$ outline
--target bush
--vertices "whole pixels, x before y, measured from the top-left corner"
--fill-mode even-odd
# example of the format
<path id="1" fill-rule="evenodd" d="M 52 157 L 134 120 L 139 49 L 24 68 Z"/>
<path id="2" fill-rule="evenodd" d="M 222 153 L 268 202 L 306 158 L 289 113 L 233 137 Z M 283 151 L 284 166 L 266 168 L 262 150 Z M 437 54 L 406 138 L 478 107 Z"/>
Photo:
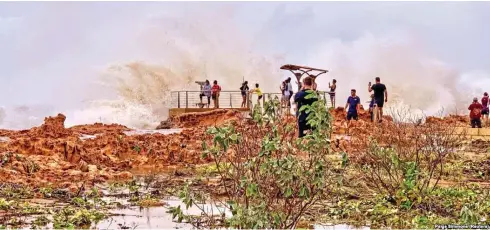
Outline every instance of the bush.
<path id="1" fill-rule="evenodd" d="M 360 135 L 352 139 L 353 148 L 352 159 L 354 168 L 360 172 L 361 179 L 365 181 L 369 187 L 373 188 L 377 193 L 387 195 L 391 202 L 405 209 L 410 209 L 416 203 L 420 203 L 429 193 L 435 189 L 444 173 L 444 166 L 449 157 L 462 145 L 463 135 L 457 132 L 456 126 L 435 124 L 420 123 L 420 119 L 413 119 L 409 122 L 403 122 L 386 123 L 380 126 L 372 126 L 369 135 Z"/>
<path id="2" fill-rule="evenodd" d="M 264 105 L 263 113 L 260 108 L 255 108 L 253 114 L 253 121 L 242 121 L 236 124 L 223 127 L 212 127 L 206 132 L 214 138 L 210 146 L 203 141 L 203 157 L 209 157 L 214 161 L 217 171 L 220 176 L 220 186 L 225 191 L 226 197 L 222 202 L 231 213 L 231 217 L 226 218 L 222 209 L 219 216 L 213 216 L 212 211 L 205 211 L 203 203 L 212 196 L 201 191 L 191 190 L 192 186 L 186 186 L 180 195 L 187 208 L 197 206 L 204 214 L 200 217 L 192 217 L 184 214 L 180 206 L 170 210 L 174 217 L 181 221 L 185 220 L 197 227 L 215 227 L 221 225 L 236 228 L 294 228 L 305 212 L 322 197 L 337 186 L 343 170 L 336 170 L 327 157 L 330 152 L 331 117 L 325 106 L 324 101 L 320 100 L 309 106 L 305 106 L 300 109 L 309 112 L 308 122 L 315 130 L 302 139 L 297 139 L 295 124 L 287 121 L 289 117 L 281 115 L 279 111 L 280 104 L 277 98 L 269 99 Z M 315 93 L 310 97 L 319 97 Z"/>

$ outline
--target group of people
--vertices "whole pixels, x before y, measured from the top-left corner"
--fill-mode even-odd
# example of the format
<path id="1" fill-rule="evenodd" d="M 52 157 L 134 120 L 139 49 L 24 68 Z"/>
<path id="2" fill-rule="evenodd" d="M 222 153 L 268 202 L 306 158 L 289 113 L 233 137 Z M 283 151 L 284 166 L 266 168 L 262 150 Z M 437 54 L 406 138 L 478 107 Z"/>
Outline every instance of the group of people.
<path id="1" fill-rule="evenodd" d="M 250 90 L 248 86 L 248 81 L 244 81 L 242 84 L 242 86 L 240 88 L 242 98 L 242 102 L 241 106 L 242 108 L 246 108 L 248 99 L 247 96 L 252 94 L 255 93 L 258 95 L 257 103 L 260 104 L 260 100 L 262 99 L 263 95 L 258 83 L 255 84 L 255 89 Z"/>
<path id="2" fill-rule="evenodd" d="M 369 110 L 371 117 L 371 121 L 375 121 L 381 123 L 383 115 L 383 109 L 384 103 L 388 101 L 388 94 L 386 86 L 382 84 L 380 78 L 376 76 L 375 81 L 376 82 L 373 86 L 369 81 L 368 88 L 368 93 L 375 92 L 371 96 L 371 100 L 369 106 Z M 347 115 L 346 119 L 350 122 L 353 119 L 358 121 L 358 112 L 360 108 L 361 102 L 360 98 L 356 95 L 356 90 L 352 88 L 351 92 L 351 96 L 348 97 L 347 102 L 345 108 L 347 111 Z"/>
<path id="3" fill-rule="evenodd" d="M 305 105 L 310 105 L 318 99 L 314 98 L 307 98 L 308 94 L 316 90 L 315 77 L 308 76 L 300 83 L 301 89 L 294 97 L 294 101 L 297 105 L 297 110 L 299 137 L 305 136 L 305 131 L 311 129 L 306 121 L 307 115 L 306 111 L 300 111 L 300 108 Z M 374 92 L 371 96 L 369 108 L 372 121 L 382 122 L 383 110 L 384 103 L 388 101 L 388 96 L 386 86 L 382 84 L 380 78 L 376 76 L 375 81 L 377 82 L 373 85 L 369 81 L 368 88 L 368 92 Z M 201 92 L 200 97 L 202 103 L 203 96 L 208 98 L 208 109 L 210 104 L 210 99 L 213 99 L 214 104 L 214 108 L 219 108 L 219 99 L 221 88 L 216 80 L 213 82 L 213 86 L 210 85 L 208 80 L 206 80 Z M 347 111 L 347 115 L 346 119 L 350 122 L 352 119 L 357 120 L 359 111 L 361 104 L 361 100 L 356 94 L 356 90 L 352 88 L 351 94 L 348 98 L 345 108 Z M 257 103 L 260 104 L 263 94 L 258 84 L 255 84 L 255 88 L 251 90 L 248 85 L 248 81 L 244 81 L 240 88 L 242 99 L 241 108 L 247 108 L 248 96 L 254 93 L 258 95 Z M 291 82 L 291 78 L 288 78 L 281 83 L 280 89 L 282 94 L 281 103 L 282 107 L 291 107 L 290 101 L 293 94 L 293 90 Z M 335 93 L 337 86 L 335 78 L 332 83 L 329 83 L 330 93 L 330 98 L 333 106 L 335 106 Z M 481 113 L 486 114 L 488 119 L 488 96 L 485 92 L 487 98 L 481 100 L 487 109 Z M 479 103 L 478 102 L 471 108 L 477 108 Z M 478 124 L 476 120 L 474 124 Z"/>
<path id="4" fill-rule="evenodd" d="M 489 97 L 487 92 L 485 92 L 481 100 L 481 103 L 479 102 L 477 97 L 474 98 L 472 103 L 468 108 L 469 111 L 470 109 L 470 119 L 471 127 L 474 128 L 482 128 L 482 124 L 481 119 L 483 117 L 486 126 L 488 124 L 489 106 Z"/>
<path id="5" fill-rule="evenodd" d="M 201 104 L 202 102 L 203 97 L 207 97 L 207 106 L 209 109 L 211 97 L 212 98 L 214 106 L 214 108 L 219 108 L 219 98 L 221 90 L 221 88 L 216 80 L 213 81 L 213 86 L 211 86 L 209 80 L 206 80 L 204 85 L 202 87 L 201 94 L 199 95 L 200 97 Z"/>
<path id="6" fill-rule="evenodd" d="M 307 98 L 307 95 L 312 91 L 316 90 L 316 84 L 313 77 L 307 76 L 300 85 L 301 89 L 295 96 L 294 101 L 297 105 L 297 110 L 299 137 L 305 136 L 305 131 L 311 129 L 306 120 L 308 114 L 304 111 L 298 111 L 303 105 L 310 105 L 318 99 L 314 98 Z M 368 93 L 374 92 L 370 95 L 369 110 L 371 117 L 371 121 L 382 123 L 384 103 L 388 102 L 388 94 L 386 86 L 382 84 L 380 78 L 376 76 L 374 84 L 368 83 Z M 482 128 L 482 117 L 486 125 L 488 124 L 489 108 L 489 97 L 487 92 L 484 92 L 481 102 L 475 97 L 472 103 L 468 108 L 470 111 L 471 128 Z M 212 87 L 207 79 L 200 93 L 201 104 L 203 97 L 207 97 L 207 105 L 209 109 L 211 98 L 214 103 L 214 108 L 219 108 L 219 99 L 221 88 L 216 80 L 214 80 Z M 345 107 L 347 114 L 346 118 L 349 123 L 352 120 L 358 120 L 361 103 L 361 99 L 357 95 L 356 89 L 351 89 L 351 94 L 348 98 Z M 247 81 L 244 81 L 240 89 L 242 97 L 242 102 L 241 107 L 246 109 L 249 94 L 256 93 L 258 96 L 257 103 L 260 104 L 263 94 L 258 84 L 255 84 L 255 88 L 250 90 Z M 281 103 L 282 107 L 291 107 L 291 98 L 293 95 L 293 90 L 291 82 L 291 78 L 288 78 L 281 83 L 280 89 L 282 94 Z M 329 84 L 332 106 L 335 106 L 335 91 L 337 87 L 335 78 L 332 83 Z"/>
<path id="7" fill-rule="evenodd" d="M 202 87 L 200 95 L 200 101 L 202 105 L 202 103 L 203 97 L 207 97 L 207 106 L 209 109 L 211 99 L 213 100 L 214 108 L 219 108 L 219 99 L 221 91 L 221 86 L 219 86 L 217 81 L 215 80 L 214 79 L 213 86 L 210 85 L 209 80 L 206 80 L 203 86 Z M 259 84 L 255 84 L 256 88 L 251 90 L 249 90 L 248 83 L 249 82 L 245 81 L 240 88 L 241 94 L 243 99 L 242 102 L 241 107 L 243 108 L 247 107 L 246 102 L 247 104 L 247 95 L 250 93 L 256 93 L 258 96 L 258 104 L 262 98 L 262 92 L 259 87 Z"/>

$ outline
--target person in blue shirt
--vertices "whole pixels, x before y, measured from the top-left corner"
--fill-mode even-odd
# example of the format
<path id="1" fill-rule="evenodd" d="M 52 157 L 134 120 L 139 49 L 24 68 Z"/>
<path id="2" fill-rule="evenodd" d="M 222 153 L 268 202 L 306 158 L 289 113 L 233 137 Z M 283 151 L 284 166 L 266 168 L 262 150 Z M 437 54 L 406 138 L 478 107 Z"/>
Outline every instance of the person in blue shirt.
<path id="1" fill-rule="evenodd" d="M 351 119 L 358 120 L 358 112 L 360 105 L 360 99 L 357 95 L 356 97 L 356 90 L 354 89 L 351 90 L 351 95 L 348 99 L 345 108 L 347 109 L 348 107 L 347 114 L 347 120 L 350 121 Z"/>
<path id="2" fill-rule="evenodd" d="M 297 114 L 298 122 L 299 138 L 303 137 L 305 136 L 304 132 L 311 129 L 311 127 L 307 124 L 307 120 L 308 114 L 305 110 L 300 112 L 301 107 L 305 105 L 312 105 L 315 101 L 319 100 L 316 98 L 312 98 L 306 99 L 307 95 L 311 94 L 311 92 L 307 92 L 313 89 L 312 88 L 313 81 L 311 77 L 306 77 L 303 81 L 302 87 L 301 89 L 295 96 L 294 102 L 297 103 Z"/>

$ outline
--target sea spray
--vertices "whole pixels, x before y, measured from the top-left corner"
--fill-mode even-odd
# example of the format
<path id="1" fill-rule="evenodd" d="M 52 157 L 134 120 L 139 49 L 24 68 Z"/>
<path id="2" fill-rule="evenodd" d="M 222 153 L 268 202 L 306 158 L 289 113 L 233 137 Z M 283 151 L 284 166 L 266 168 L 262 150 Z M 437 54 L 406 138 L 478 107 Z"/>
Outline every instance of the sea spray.
<path id="1" fill-rule="evenodd" d="M 321 76 L 317 81 L 320 90 L 328 90 L 328 83 L 333 79 L 337 79 L 337 106 L 343 106 L 349 94 L 351 89 L 356 89 L 358 94 L 366 106 L 370 98 L 368 90 L 368 82 L 374 83 L 376 77 L 380 77 L 382 82 L 387 86 L 388 94 L 388 103 L 385 104 L 387 108 L 410 106 L 413 111 L 423 111 L 428 114 L 438 113 L 442 108 L 446 108 L 446 112 L 454 112 L 454 107 L 463 108 L 471 94 L 470 85 L 460 81 L 461 75 L 455 70 L 441 61 L 434 58 L 424 51 L 424 47 L 419 44 L 413 35 L 398 32 L 382 36 L 377 36 L 368 33 L 353 42 L 347 42 L 337 39 L 327 41 L 312 52 L 307 62 L 314 66 L 324 66 L 331 71 L 325 76 Z"/>
<path id="2" fill-rule="evenodd" d="M 120 37 L 121 42 L 104 50 L 113 52 L 116 56 L 111 58 L 113 65 L 99 69 L 103 86 L 100 90 L 86 89 L 78 90 L 90 95 L 90 101 L 81 106 L 79 101 L 73 101 L 71 108 L 61 107 L 57 101 L 49 101 L 54 108 L 40 111 L 33 110 L 27 113 L 16 112 L 12 107 L 4 107 L 5 115 L 0 127 L 19 129 L 40 125 L 45 117 L 63 113 L 67 116 L 67 126 L 95 122 L 118 123 L 135 128 L 149 127 L 166 118 L 170 101 L 169 92 L 175 90 L 197 90 L 196 80 L 218 80 L 224 90 L 237 90 L 244 77 L 252 85 L 259 83 L 264 92 L 278 92 L 280 81 L 291 74 L 287 71 L 282 71 L 278 68 L 284 64 L 297 64 L 328 69 L 329 73 L 318 78 L 319 90 L 328 90 L 328 82 L 334 78 L 338 80 L 337 105 L 342 107 L 351 89 L 355 87 L 366 107 L 369 99 L 366 84 L 378 75 L 388 87 L 389 97 L 388 108 L 399 104 L 410 105 L 413 110 L 420 110 L 430 114 L 444 108 L 446 112 L 465 114 L 467 106 L 473 96 L 478 96 L 485 92 L 487 73 L 460 73 L 448 64 L 431 55 L 418 39 L 417 34 L 380 32 L 368 33 L 353 40 L 360 30 L 343 23 L 350 15 L 341 13 L 347 18 L 322 22 L 317 18 L 326 14 L 313 10 L 304 11 L 290 4 L 287 11 L 277 11 L 271 16 L 258 15 L 253 18 L 265 17 L 265 21 L 258 20 L 256 25 L 242 26 L 249 21 L 238 18 L 241 12 L 231 4 L 214 4 L 194 3 L 184 7 L 177 7 L 169 13 L 163 13 L 156 9 L 148 14 L 145 20 L 142 15 L 134 15 L 134 24 L 120 24 L 120 28 L 132 36 Z M 26 69 L 36 73 L 53 89 L 65 89 L 51 92 L 63 98 L 79 85 L 70 85 L 65 80 L 58 86 L 59 81 L 49 81 L 50 74 L 38 70 L 27 64 Z M 340 37 L 342 33 L 329 33 L 332 26 L 350 30 L 351 37 Z M 97 34 L 97 40 L 121 35 L 108 29 L 110 34 Z M 317 26 L 325 31 L 319 34 L 315 43 L 313 39 L 317 32 L 307 33 Z M 51 71 L 59 77 L 58 69 L 65 67 L 56 63 Z M 131 55 L 119 56 L 121 50 L 130 50 Z M 75 70 L 92 68 L 86 62 Z M 67 69 L 60 75 L 73 77 Z M 31 97 L 36 97 L 39 91 L 33 90 Z M 28 104 L 28 108 L 35 108 L 37 104 Z M 71 53 L 66 56 L 78 56 Z"/>
<path id="3" fill-rule="evenodd" d="M 85 123 L 100 122 L 119 123 L 134 128 L 142 128 L 155 127 L 162 120 L 167 118 L 168 110 L 171 106 L 170 91 L 199 90 L 199 86 L 194 81 L 217 80 L 224 90 L 238 91 L 243 79 L 247 80 L 251 86 L 258 82 L 264 92 L 277 92 L 284 73 L 278 68 L 285 62 L 280 55 L 266 55 L 256 50 L 252 50 L 250 41 L 244 40 L 247 35 L 240 32 L 229 19 L 229 15 L 206 13 L 206 17 L 198 17 L 204 13 L 197 13 L 193 17 L 177 18 L 166 16 L 153 16 L 149 22 L 150 26 L 144 31 L 142 40 L 147 47 L 152 52 L 160 51 L 161 60 L 153 61 L 136 61 L 123 64 L 114 64 L 107 68 L 101 76 L 101 84 L 108 90 L 117 92 L 118 98 L 114 100 L 96 100 L 89 103 L 84 108 L 72 112 L 73 116 L 67 115 L 67 123 L 71 125 Z"/>

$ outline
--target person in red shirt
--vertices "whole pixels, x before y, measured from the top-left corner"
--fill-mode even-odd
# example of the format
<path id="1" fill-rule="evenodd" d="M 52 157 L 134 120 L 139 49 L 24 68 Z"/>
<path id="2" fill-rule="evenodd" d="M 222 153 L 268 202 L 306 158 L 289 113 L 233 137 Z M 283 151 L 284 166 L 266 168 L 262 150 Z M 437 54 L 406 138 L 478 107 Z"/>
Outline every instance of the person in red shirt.
<path id="1" fill-rule="evenodd" d="M 214 80 L 213 85 L 211 89 L 212 93 L 212 97 L 214 104 L 214 108 L 219 108 L 219 98 L 221 90 L 221 88 L 216 80 Z"/>
<path id="2" fill-rule="evenodd" d="M 477 128 L 482 128 L 481 125 L 481 118 L 483 106 L 479 103 L 477 98 L 476 97 L 473 99 L 473 103 L 468 107 L 468 110 L 470 110 L 470 114 L 471 126 L 472 128 L 479 127 Z"/>
<path id="3" fill-rule="evenodd" d="M 483 120 L 486 127 L 488 123 L 489 109 L 489 97 L 487 92 L 485 92 L 484 95 L 481 100 L 481 103 L 483 107 L 482 112 Z"/>

